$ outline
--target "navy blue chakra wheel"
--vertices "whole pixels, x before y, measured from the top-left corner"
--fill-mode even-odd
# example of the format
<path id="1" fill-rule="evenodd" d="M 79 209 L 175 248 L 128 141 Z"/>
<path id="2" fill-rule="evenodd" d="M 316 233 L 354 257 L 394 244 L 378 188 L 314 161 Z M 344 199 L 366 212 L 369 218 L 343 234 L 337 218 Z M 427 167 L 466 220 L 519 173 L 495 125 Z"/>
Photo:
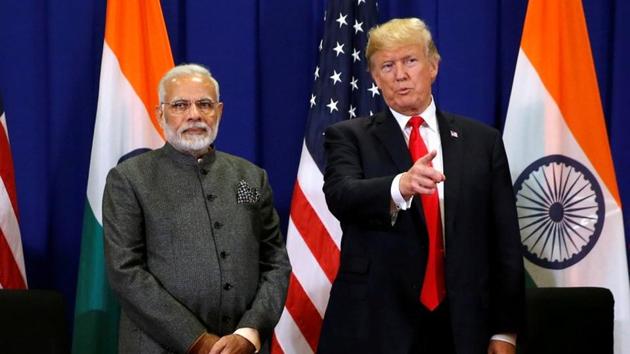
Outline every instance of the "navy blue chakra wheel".
<path id="1" fill-rule="evenodd" d="M 521 237 L 525 257 L 534 264 L 551 269 L 564 269 L 578 262 L 586 256 L 596 243 L 602 231 L 605 214 L 605 207 L 602 191 L 594 175 L 583 165 L 577 161 L 562 155 L 549 155 L 535 161 L 524 170 L 515 182 L 514 186 Z"/>

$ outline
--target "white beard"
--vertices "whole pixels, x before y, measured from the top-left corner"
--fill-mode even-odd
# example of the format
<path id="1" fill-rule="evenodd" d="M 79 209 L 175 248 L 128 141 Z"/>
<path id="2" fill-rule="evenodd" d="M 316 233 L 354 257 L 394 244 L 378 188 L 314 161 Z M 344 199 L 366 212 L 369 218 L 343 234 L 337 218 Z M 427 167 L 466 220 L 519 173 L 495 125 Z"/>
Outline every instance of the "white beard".
<path id="1" fill-rule="evenodd" d="M 209 147 L 215 140 L 218 133 L 218 125 L 219 121 L 217 120 L 213 127 L 209 127 L 205 122 L 196 122 L 186 123 L 179 127 L 178 131 L 174 131 L 168 124 L 161 122 L 166 136 L 166 140 L 178 151 L 191 154 L 195 156 L 199 156 L 207 151 Z M 201 134 L 186 134 L 184 131 L 191 128 L 205 129 L 205 133 Z"/>

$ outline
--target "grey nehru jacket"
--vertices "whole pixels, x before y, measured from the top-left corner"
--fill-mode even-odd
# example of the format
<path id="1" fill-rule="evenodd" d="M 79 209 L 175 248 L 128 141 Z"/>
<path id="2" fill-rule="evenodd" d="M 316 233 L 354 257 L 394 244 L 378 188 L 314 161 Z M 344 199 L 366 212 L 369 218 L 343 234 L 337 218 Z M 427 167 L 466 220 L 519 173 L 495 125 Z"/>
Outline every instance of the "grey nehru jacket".
<path id="1" fill-rule="evenodd" d="M 206 155 L 200 161 L 168 145 L 127 160 L 111 170 L 107 178 L 103 202 L 103 217 L 106 264 L 109 281 L 121 304 L 122 309 L 119 334 L 119 353 L 183 353 L 204 330 L 221 336 L 232 333 L 236 328 L 249 327 L 259 330 L 265 353 L 273 329 L 279 318 L 285 301 L 290 267 L 279 225 L 279 219 L 273 206 L 271 189 L 265 171 L 243 159 L 216 150 Z"/>

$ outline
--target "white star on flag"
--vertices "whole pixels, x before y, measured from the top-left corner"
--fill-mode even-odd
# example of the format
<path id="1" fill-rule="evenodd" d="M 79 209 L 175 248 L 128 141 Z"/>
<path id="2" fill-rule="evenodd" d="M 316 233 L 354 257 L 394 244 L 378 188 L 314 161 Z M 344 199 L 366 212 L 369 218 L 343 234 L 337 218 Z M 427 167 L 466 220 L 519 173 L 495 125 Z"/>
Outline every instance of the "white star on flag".
<path id="1" fill-rule="evenodd" d="M 334 111 L 338 111 L 337 105 L 338 101 L 333 101 L 332 97 L 330 100 L 330 103 L 326 105 L 330 110 L 330 114 L 331 113 Z"/>
<path id="2" fill-rule="evenodd" d="M 350 119 L 364 119 L 382 109 L 382 96 L 376 87 L 369 91 L 370 85 L 374 86 L 367 68 L 364 49 L 367 43 L 367 33 L 378 21 L 376 0 L 327 0 L 327 4 L 323 35 L 312 42 L 314 53 L 318 56 L 317 68 L 311 67 L 316 77 L 309 95 L 305 96 L 304 105 L 308 113 L 298 176 L 294 189 L 290 214 L 291 222 L 287 234 L 287 250 L 294 266 L 284 311 L 274 331 L 271 354 L 312 354 L 316 352 L 323 315 L 334 277 L 338 274 L 341 233 L 340 225 L 327 208 L 322 189 L 326 155 L 324 149 L 325 129 L 335 123 Z"/>
<path id="3" fill-rule="evenodd" d="M 344 54 L 346 53 L 343 50 L 343 48 L 344 44 L 340 44 L 339 42 L 336 42 L 337 45 L 336 46 L 333 50 L 334 51 L 337 53 L 337 57 L 338 56 L 343 53 Z"/>
<path id="4" fill-rule="evenodd" d="M 333 80 L 333 85 L 336 85 L 337 82 L 342 82 L 341 77 L 340 79 L 341 73 L 337 73 L 335 69 L 334 72 L 332 76 L 329 78 Z"/>
<path id="5" fill-rule="evenodd" d="M 340 13 L 339 18 L 335 21 L 339 23 L 339 26 L 341 29 L 342 25 L 347 25 L 346 19 L 347 17 L 347 15 L 342 15 L 344 14 Z"/>
<path id="6" fill-rule="evenodd" d="M 372 97 L 377 96 L 375 95 L 380 95 L 379 90 L 378 92 L 378 88 L 373 82 L 371 88 L 367 89 L 372 93 Z"/>
<path id="7" fill-rule="evenodd" d="M 353 76 L 351 81 L 350 83 L 352 91 L 357 90 L 358 90 L 358 79 L 357 79 Z"/>

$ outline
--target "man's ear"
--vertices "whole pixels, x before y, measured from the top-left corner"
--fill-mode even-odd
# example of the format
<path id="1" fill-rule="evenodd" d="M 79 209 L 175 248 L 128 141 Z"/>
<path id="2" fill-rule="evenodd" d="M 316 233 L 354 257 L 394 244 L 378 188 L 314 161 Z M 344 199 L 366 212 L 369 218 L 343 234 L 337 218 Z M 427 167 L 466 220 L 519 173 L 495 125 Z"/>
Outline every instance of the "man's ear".
<path id="1" fill-rule="evenodd" d="M 223 110 L 224 104 L 223 102 L 219 102 L 217 106 L 216 111 L 217 120 L 219 123 L 222 117 Z"/>
<path id="2" fill-rule="evenodd" d="M 157 120 L 161 127 L 162 125 L 166 123 L 165 121 L 164 112 L 162 109 L 161 104 L 155 107 L 155 115 Z"/>
<path id="3" fill-rule="evenodd" d="M 374 72 L 370 70 L 370 74 L 372 79 L 376 85 L 379 89 L 381 88 L 380 81 L 380 77 L 376 74 L 374 74 Z"/>
<path id="4" fill-rule="evenodd" d="M 436 78 L 438 74 L 439 68 L 439 60 L 433 60 L 431 61 L 431 65 L 430 72 L 431 70 L 432 83 L 435 82 Z"/>

